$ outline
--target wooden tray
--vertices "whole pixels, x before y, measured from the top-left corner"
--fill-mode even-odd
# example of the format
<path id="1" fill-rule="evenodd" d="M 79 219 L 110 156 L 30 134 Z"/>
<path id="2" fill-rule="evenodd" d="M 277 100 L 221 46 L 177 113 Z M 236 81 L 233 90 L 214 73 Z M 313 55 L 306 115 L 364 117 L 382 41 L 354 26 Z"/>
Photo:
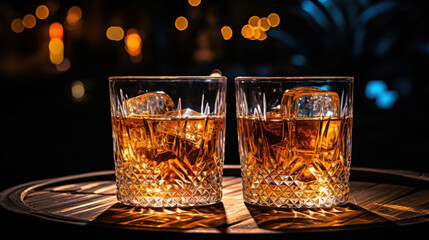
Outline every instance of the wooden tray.
<path id="1" fill-rule="evenodd" d="M 53 221 L 76 225 L 87 225 L 139 230 L 150 232 L 157 231 L 195 233 L 234 234 L 278 234 L 296 232 L 346 231 L 352 229 L 367 229 L 408 226 L 429 222 L 429 175 L 412 172 L 358 168 L 351 168 L 351 202 L 344 206 L 325 209 L 294 210 L 251 206 L 243 203 L 239 165 L 226 165 L 225 169 L 223 197 L 222 203 L 210 206 L 189 208 L 147 208 L 126 206 L 118 203 L 115 194 L 114 171 L 102 171 L 31 182 L 7 189 L 0 194 L 0 205 L 13 212 Z"/>

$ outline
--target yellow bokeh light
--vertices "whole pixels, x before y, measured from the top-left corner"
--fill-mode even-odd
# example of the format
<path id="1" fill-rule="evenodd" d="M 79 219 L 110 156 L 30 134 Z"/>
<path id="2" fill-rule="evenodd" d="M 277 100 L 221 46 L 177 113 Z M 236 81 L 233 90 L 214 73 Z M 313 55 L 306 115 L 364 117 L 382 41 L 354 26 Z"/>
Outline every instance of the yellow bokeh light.
<path id="1" fill-rule="evenodd" d="M 181 31 L 185 30 L 188 26 L 188 21 L 185 17 L 181 16 L 180 16 L 175 20 L 175 24 L 176 30 L 177 28 L 180 32 Z"/>
<path id="2" fill-rule="evenodd" d="M 200 6 L 201 0 L 188 0 L 189 5 L 193 6 L 194 7 L 198 6 L 199 4 Z"/>
<path id="3" fill-rule="evenodd" d="M 141 44 L 141 40 L 139 35 L 135 33 L 131 33 L 133 34 L 128 35 L 126 39 L 126 45 L 128 50 L 131 51 L 136 51 L 140 48 Z"/>
<path id="4" fill-rule="evenodd" d="M 112 26 L 108 28 L 106 32 L 106 35 L 109 40 L 115 41 L 119 41 L 123 39 L 124 35 L 124 31 L 121 27 L 117 26 Z"/>
<path id="5" fill-rule="evenodd" d="M 127 52 L 128 52 L 130 56 L 136 56 L 140 55 L 141 51 L 141 45 L 142 41 L 140 36 L 137 31 L 138 30 L 133 29 L 129 29 L 127 32 L 125 39 L 125 48 Z"/>
<path id="6" fill-rule="evenodd" d="M 268 31 L 270 28 L 269 21 L 268 23 L 268 18 L 263 17 L 259 19 L 258 24 L 259 29 L 263 31 Z"/>
<path id="7" fill-rule="evenodd" d="M 49 15 L 49 10 L 47 6 L 43 5 L 39 5 L 36 9 L 35 14 L 37 17 L 38 18 L 42 20 L 47 18 Z"/>
<path id="8" fill-rule="evenodd" d="M 53 38 L 55 39 L 50 40 L 49 45 L 49 50 L 50 54 L 57 55 L 63 54 L 64 52 L 64 45 L 62 40 L 57 38 Z"/>
<path id="9" fill-rule="evenodd" d="M 253 35 L 253 30 L 251 26 L 246 24 L 246 25 L 243 26 L 241 30 L 241 33 L 243 37 L 247 38 L 251 38 Z"/>
<path id="10" fill-rule="evenodd" d="M 16 33 L 20 33 L 24 30 L 24 26 L 22 20 L 17 18 L 18 19 L 14 19 L 11 23 L 11 27 L 12 31 Z"/>
<path id="11" fill-rule="evenodd" d="M 23 21 L 23 26 L 29 29 L 33 28 L 36 24 L 36 20 L 35 16 L 31 14 L 28 14 L 24 16 Z"/>
<path id="12" fill-rule="evenodd" d="M 228 26 L 225 26 L 221 28 L 221 32 L 222 36 L 224 39 L 224 40 L 228 40 L 231 39 L 231 38 L 233 34 L 233 33 L 232 29 Z"/>
<path id="13" fill-rule="evenodd" d="M 72 25 L 76 24 L 81 18 L 82 16 L 82 10 L 77 6 L 72 6 L 68 11 L 67 15 L 66 20 L 68 24 Z"/>
<path id="14" fill-rule="evenodd" d="M 258 21 L 261 19 L 257 16 L 253 16 L 251 17 L 250 17 L 248 21 L 248 25 L 256 27 L 258 26 Z"/>
<path id="15" fill-rule="evenodd" d="M 271 27 L 276 27 L 278 26 L 280 22 L 280 18 L 278 14 L 274 13 L 271 13 L 268 17 L 268 22 Z"/>
<path id="16" fill-rule="evenodd" d="M 55 64 L 56 65 L 60 64 L 62 63 L 64 59 L 64 55 L 62 54 L 50 54 L 50 59 L 51 63 Z"/>

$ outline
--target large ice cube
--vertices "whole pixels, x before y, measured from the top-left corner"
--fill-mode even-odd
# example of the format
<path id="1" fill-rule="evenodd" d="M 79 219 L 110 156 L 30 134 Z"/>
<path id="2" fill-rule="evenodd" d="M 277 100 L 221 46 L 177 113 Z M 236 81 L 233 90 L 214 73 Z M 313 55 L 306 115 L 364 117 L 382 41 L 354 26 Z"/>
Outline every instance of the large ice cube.
<path id="1" fill-rule="evenodd" d="M 156 126 L 156 131 L 165 134 L 165 139 L 170 139 L 170 137 L 174 137 L 173 142 L 177 142 L 179 140 L 185 140 L 199 148 L 200 145 L 203 138 L 204 137 L 210 138 L 213 131 L 213 126 L 208 124 L 208 120 L 206 115 L 199 113 L 190 109 L 182 109 L 184 110 L 173 111 L 169 112 L 163 116 L 164 120 Z"/>
<path id="2" fill-rule="evenodd" d="M 321 89 L 309 87 L 299 87 L 287 90 L 286 90 L 282 98 L 280 109 L 280 113 L 287 117 L 330 117 L 339 116 L 339 97 L 337 93 L 332 91 L 326 91 Z"/>
<path id="3" fill-rule="evenodd" d="M 175 106 L 173 101 L 170 96 L 165 93 L 161 91 L 151 92 L 147 93 L 131 98 L 130 98 L 125 101 L 127 112 L 127 116 L 134 115 L 140 115 L 144 116 L 153 115 L 162 115 L 174 110 Z"/>
<path id="4" fill-rule="evenodd" d="M 155 130 L 159 144 L 159 147 L 167 151 L 171 151 L 182 160 L 186 158 L 191 163 L 197 159 L 197 155 L 200 153 L 200 149 L 204 143 L 211 140 L 215 132 L 216 125 L 208 119 L 207 115 L 199 113 L 190 109 L 181 110 L 169 112 L 162 117 L 163 119 L 158 124 Z"/>

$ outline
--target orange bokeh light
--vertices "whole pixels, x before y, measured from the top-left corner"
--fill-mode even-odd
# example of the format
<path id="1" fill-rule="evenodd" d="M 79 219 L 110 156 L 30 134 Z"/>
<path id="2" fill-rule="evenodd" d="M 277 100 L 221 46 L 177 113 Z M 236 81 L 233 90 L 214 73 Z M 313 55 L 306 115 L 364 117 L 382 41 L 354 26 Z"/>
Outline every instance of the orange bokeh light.
<path id="1" fill-rule="evenodd" d="M 263 17 L 259 19 L 258 24 L 259 29 L 263 31 L 268 31 L 270 29 L 270 25 L 268 19 L 269 18 Z"/>
<path id="2" fill-rule="evenodd" d="M 200 5 L 201 1 L 202 0 L 188 0 L 189 5 L 195 7 L 199 5 Z"/>
<path id="3" fill-rule="evenodd" d="M 67 23 L 71 25 L 73 25 L 75 24 L 81 19 L 82 15 L 82 10 L 77 6 L 72 6 L 68 11 L 66 18 Z"/>
<path id="4" fill-rule="evenodd" d="M 248 21 L 248 25 L 256 27 L 258 26 L 258 21 L 261 19 L 257 16 L 253 16 L 251 17 L 250 17 Z"/>
<path id="5" fill-rule="evenodd" d="M 29 29 L 33 28 L 36 24 L 36 20 L 35 16 L 31 14 L 28 14 L 24 16 L 22 22 L 23 20 L 23 26 Z"/>
<path id="6" fill-rule="evenodd" d="M 23 23 L 21 19 L 17 18 L 15 19 L 11 22 L 11 27 L 12 31 L 16 33 L 20 33 L 25 29 Z"/>
<path id="7" fill-rule="evenodd" d="M 278 26 L 280 22 L 280 18 L 278 14 L 274 13 L 271 13 L 268 17 L 268 21 L 270 26 L 272 27 L 276 27 Z"/>
<path id="8" fill-rule="evenodd" d="M 58 38 L 62 40 L 63 38 L 64 31 L 63 27 L 60 23 L 56 22 L 55 22 L 51 24 L 49 28 L 49 33 L 50 39 Z"/>
<path id="9" fill-rule="evenodd" d="M 36 9 L 35 13 L 37 17 L 38 18 L 42 20 L 47 18 L 49 15 L 49 8 L 47 6 L 43 5 L 39 5 Z"/>
<path id="10" fill-rule="evenodd" d="M 231 38 L 233 34 L 233 33 L 232 29 L 228 26 L 225 26 L 221 28 L 221 32 L 222 36 L 224 39 L 224 40 L 228 40 L 231 39 Z"/>
<path id="11" fill-rule="evenodd" d="M 188 19 L 187 21 L 186 17 L 180 16 L 175 20 L 175 27 L 180 31 L 181 31 L 185 30 L 188 26 Z"/>
<path id="12" fill-rule="evenodd" d="M 140 55 L 141 51 L 141 48 L 142 40 L 137 30 L 133 29 L 129 29 L 126 34 L 125 41 L 125 48 L 129 55 L 132 56 L 136 56 Z"/>

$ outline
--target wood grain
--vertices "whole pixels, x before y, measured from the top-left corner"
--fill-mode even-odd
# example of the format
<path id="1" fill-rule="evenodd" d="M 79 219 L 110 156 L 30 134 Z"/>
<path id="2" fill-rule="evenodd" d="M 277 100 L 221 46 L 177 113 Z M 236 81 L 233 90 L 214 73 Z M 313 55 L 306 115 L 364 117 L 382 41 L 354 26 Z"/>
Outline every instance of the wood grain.
<path id="1" fill-rule="evenodd" d="M 0 204 L 5 208 L 18 213 L 34 216 L 50 220 L 82 225 L 92 225 L 149 231 L 208 233 L 234 234 L 239 233 L 266 233 L 332 231 L 339 231 L 351 229 L 362 229 L 382 227 L 387 225 L 392 226 L 410 225 L 429 221 L 429 175 L 402 171 L 392 171 L 358 168 L 352 169 L 351 193 L 350 202 L 343 206 L 324 209 L 307 209 L 301 210 L 260 207 L 244 204 L 242 194 L 241 180 L 238 165 L 227 168 L 226 173 L 233 176 L 224 176 L 223 191 L 224 196 L 222 202 L 211 206 L 180 208 L 147 208 L 126 206 L 118 203 L 115 194 L 116 189 L 113 171 L 104 171 L 38 181 L 20 185 L 3 191 L 0 196 Z"/>

